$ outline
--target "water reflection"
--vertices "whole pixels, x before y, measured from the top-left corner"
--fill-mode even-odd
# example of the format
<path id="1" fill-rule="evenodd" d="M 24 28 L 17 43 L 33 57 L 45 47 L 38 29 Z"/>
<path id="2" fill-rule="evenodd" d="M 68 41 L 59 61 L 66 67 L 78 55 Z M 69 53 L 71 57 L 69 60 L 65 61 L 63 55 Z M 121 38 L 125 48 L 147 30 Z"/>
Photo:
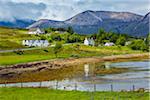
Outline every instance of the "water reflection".
<path id="1" fill-rule="evenodd" d="M 89 75 L 89 67 L 90 65 L 89 64 L 85 64 L 84 67 L 85 78 L 86 77 L 90 76 Z"/>
<path id="2" fill-rule="evenodd" d="M 110 69 L 110 64 L 112 63 L 108 62 L 103 63 L 105 64 L 105 69 Z"/>

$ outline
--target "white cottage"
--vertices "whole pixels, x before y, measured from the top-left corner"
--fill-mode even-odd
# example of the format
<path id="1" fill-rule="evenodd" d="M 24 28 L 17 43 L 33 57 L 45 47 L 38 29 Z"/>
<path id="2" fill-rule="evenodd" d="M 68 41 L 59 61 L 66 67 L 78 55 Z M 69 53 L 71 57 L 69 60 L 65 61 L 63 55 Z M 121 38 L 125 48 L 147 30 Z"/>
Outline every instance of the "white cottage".
<path id="1" fill-rule="evenodd" d="M 103 45 L 108 46 L 113 46 L 116 45 L 112 42 L 109 42 L 108 44 L 108 42 Z"/>
<path id="2" fill-rule="evenodd" d="M 39 28 L 33 28 L 29 29 L 29 32 L 27 33 L 32 34 L 44 34 L 45 33 L 44 30 L 43 30 Z"/>
<path id="3" fill-rule="evenodd" d="M 24 40 L 23 39 L 22 44 L 26 46 L 31 46 L 29 47 L 33 46 L 46 47 L 50 44 L 49 43 L 47 40 Z"/>
<path id="4" fill-rule="evenodd" d="M 85 38 L 84 43 L 84 45 L 89 45 L 94 46 L 95 44 L 95 42 L 93 38 Z"/>

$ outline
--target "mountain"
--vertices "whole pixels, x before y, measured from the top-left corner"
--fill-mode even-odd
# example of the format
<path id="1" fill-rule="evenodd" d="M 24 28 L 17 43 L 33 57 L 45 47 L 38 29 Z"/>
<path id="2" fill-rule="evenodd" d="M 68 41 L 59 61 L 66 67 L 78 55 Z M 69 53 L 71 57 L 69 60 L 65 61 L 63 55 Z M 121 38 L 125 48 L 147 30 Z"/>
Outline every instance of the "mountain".
<path id="1" fill-rule="evenodd" d="M 45 19 L 40 19 L 40 20 L 32 24 L 28 27 L 26 28 L 34 28 L 38 27 L 42 28 L 51 27 L 60 27 L 64 26 L 64 23 L 61 21 L 57 21 Z"/>
<path id="2" fill-rule="evenodd" d="M 64 21 L 57 21 L 45 19 L 42 19 L 38 21 L 27 27 L 28 29 L 30 28 L 34 28 L 38 27 L 42 28 L 53 27 L 57 28 L 60 27 L 65 28 L 69 26 L 72 26 L 75 32 L 83 34 L 88 34 L 95 33 L 101 28 L 103 28 L 105 31 L 110 32 L 108 31 L 119 33 L 124 33 L 129 34 L 135 36 L 146 36 L 147 32 L 148 34 L 148 29 L 147 29 L 149 21 L 147 20 L 150 19 L 145 16 L 140 15 L 128 12 L 122 12 L 104 11 L 93 11 L 89 10 L 84 12 L 83 12 L 76 15 L 71 18 Z M 149 15 L 148 13 L 147 17 Z"/>
<path id="3" fill-rule="evenodd" d="M 135 25 L 133 32 L 136 32 L 134 34 L 140 33 L 141 34 L 145 36 L 146 35 L 148 35 L 145 33 L 150 33 L 149 28 L 150 28 L 149 23 L 150 25 L 149 21 L 150 23 L 150 11 L 149 13 L 145 15 L 141 21 Z"/>
<path id="4" fill-rule="evenodd" d="M 24 19 L 14 19 L 16 20 L 12 22 L 8 21 L 0 21 L 0 26 L 2 26 L 14 28 L 25 28 L 30 25 L 34 23 L 35 21 L 34 20 Z"/>

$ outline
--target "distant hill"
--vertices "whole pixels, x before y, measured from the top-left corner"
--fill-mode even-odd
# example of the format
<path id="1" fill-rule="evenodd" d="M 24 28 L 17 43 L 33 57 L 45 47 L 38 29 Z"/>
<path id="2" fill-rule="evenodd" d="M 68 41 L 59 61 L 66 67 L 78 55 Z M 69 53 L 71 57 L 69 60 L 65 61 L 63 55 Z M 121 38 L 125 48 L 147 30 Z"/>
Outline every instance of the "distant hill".
<path id="1" fill-rule="evenodd" d="M 0 21 L 0 26 L 2 26 L 14 28 L 25 28 L 30 25 L 34 23 L 35 21 L 34 20 L 22 19 L 16 19 L 16 20 L 12 22 L 8 21 Z"/>

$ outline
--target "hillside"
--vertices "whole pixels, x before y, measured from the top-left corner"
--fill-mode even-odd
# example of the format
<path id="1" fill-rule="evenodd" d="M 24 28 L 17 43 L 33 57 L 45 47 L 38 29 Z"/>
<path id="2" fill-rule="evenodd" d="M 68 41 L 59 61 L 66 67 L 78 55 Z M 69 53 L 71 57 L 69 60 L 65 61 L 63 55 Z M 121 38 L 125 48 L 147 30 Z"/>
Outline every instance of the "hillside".
<path id="1" fill-rule="evenodd" d="M 25 30 L 18 29 L 12 28 L 0 27 L 0 50 L 13 49 L 25 48 L 22 44 L 22 40 L 27 39 L 34 39 L 39 38 L 37 36 L 33 35 L 25 34 L 29 31 Z"/>
<path id="2" fill-rule="evenodd" d="M 9 21 L 0 21 L 0 26 L 3 26 L 13 28 L 25 28 L 30 25 L 34 23 L 35 21 L 34 20 L 22 19 L 14 19 L 16 20 L 11 22 Z"/>
<path id="3" fill-rule="evenodd" d="M 145 23 L 149 23 L 147 19 L 145 20 L 142 19 L 146 17 L 140 15 L 128 12 L 121 12 L 103 11 L 92 11 L 88 10 L 88 11 L 83 12 L 76 15 L 71 18 L 64 21 L 57 21 L 45 19 L 40 20 L 36 22 L 28 27 L 26 28 L 32 28 L 39 27 L 43 28 L 52 27 L 58 28 L 59 27 L 63 27 L 65 28 L 69 26 L 72 26 L 75 32 L 84 34 L 88 34 L 95 33 L 97 32 L 99 28 L 101 28 L 106 29 L 104 30 L 108 32 L 110 31 L 118 33 L 124 33 L 129 34 L 135 36 L 146 36 L 147 32 L 148 34 L 148 29 L 146 28 L 145 27 L 148 27 L 148 24 L 142 24 Z M 139 25 L 136 24 L 138 23 Z M 144 30 L 143 28 L 144 27 Z"/>

